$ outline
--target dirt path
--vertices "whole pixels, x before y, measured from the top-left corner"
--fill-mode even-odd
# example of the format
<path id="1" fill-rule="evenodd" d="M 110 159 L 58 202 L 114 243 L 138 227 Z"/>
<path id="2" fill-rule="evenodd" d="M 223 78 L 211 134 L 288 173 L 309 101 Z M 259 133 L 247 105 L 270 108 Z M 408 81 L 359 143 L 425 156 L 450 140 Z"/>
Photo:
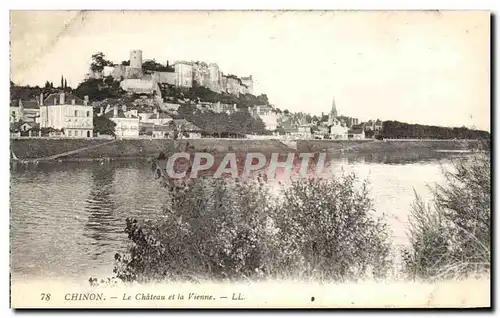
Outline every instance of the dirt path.
<path id="1" fill-rule="evenodd" d="M 40 158 L 28 159 L 18 159 L 14 152 L 12 152 L 12 159 L 16 161 L 25 163 L 26 162 L 33 162 L 48 161 L 53 160 L 70 155 L 74 154 L 91 149 L 97 148 L 105 145 L 117 142 L 117 140 L 112 140 L 107 142 L 106 142 L 96 145 L 94 145 L 69 151 L 54 155 Z"/>

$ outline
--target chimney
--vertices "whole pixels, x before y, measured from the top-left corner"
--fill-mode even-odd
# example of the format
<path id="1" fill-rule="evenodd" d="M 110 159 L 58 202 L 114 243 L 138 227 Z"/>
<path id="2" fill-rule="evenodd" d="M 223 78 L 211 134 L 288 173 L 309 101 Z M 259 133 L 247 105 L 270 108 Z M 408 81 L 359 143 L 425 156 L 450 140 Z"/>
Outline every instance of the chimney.
<path id="1" fill-rule="evenodd" d="M 87 106 L 88 104 L 89 99 L 88 95 L 85 95 L 84 98 L 84 105 Z"/>
<path id="2" fill-rule="evenodd" d="M 64 105 L 65 103 L 65 93 L 60 93 L 60 105 Z"/>
<path id="3" fill-rule="evenodd" d="M 113 116 L 113 117 L 117 118 L 115 117 L 118 117 L 118 106 L 116 105 L 114 105 Z"/>
<path id="4" fill-rule="evenodd" d="M 39 105 L 42 106 L 43 106 L 43 93 L 40 93 L 40 98 Z"/>
<path id="5" fill-rule="evenodd" d="M 74 105 L 75 105 L 75 101 L 76 103 L 75 99 L 72 99 L 71 104 Z"/>

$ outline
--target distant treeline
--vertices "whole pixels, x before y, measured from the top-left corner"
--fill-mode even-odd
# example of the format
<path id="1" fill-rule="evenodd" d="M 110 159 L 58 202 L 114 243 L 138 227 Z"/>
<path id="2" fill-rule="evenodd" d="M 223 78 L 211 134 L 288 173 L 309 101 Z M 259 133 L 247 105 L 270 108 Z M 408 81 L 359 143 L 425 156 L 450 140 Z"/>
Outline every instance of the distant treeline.
<path id="1" fill-rule="evenodd" d="M 402 139 L 400 138 L 414 139 L 490 139 L 490 133 L 486 131 L 476 130 L 472 130 L 465 127 L 444 127 L 424 125 L 403 123 L 396 121 L 383 121 L 383 128 L 380 134 L 385 138 Z"/>

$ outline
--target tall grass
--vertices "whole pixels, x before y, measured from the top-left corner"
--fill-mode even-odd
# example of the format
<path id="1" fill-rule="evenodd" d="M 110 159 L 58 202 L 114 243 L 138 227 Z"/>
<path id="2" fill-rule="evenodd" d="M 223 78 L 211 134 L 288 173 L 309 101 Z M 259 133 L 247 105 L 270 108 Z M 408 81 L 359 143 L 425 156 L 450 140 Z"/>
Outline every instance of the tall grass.
<path id="1" fill-rule="evenodd" d="M 411 248 L 404 251 L 404 259 L 408 273 L 413 277 L 437 278 L 461 277 L 489 271 L 491 259 L 491 243 L 490 239 L 491 215 L 491 174 L 490 151 L 465 158 L 460 158 L 453 161 L 453 168 L 444 172 L 446 183 L 435 185 L 432 190 L 433 196 L 431 201 L 427 203 L 417 194 L 412 209 L 408 228 Z"/>

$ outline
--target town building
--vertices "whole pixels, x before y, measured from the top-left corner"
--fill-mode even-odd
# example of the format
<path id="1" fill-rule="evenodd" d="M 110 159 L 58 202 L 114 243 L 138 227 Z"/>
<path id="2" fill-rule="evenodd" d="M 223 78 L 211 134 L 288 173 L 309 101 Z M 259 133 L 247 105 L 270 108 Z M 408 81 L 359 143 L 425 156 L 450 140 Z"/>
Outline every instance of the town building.
<path id="1" fill-rule="evenodd" d="M 346 123 L 335 118 L 331 123 L 330 125 L 330 121 L 328 127 L 329 129 L 329 134 L 331 139 L 347 139 L 348 137 L 348 128 Z"/>
<path id="2" fill-rule="evenodd" d="M 10 122 L 12 123 L 21 121 L 22 122 L 35 123 L 39 123 L 40 111 L 39 100 L 30 100 L 26 101 L 20 100 L 15 101 L 11 101 L 10 108 Z"/>
<path id="3" fill-rule="evenodd" d="M 277 129 L 278 125 L 278 117 L 276 111 L 272 107 L 265 105 L 258 105 L 260 106 L 255 106 L 251 108 L 249 108 L 249 110 L 252 114 L 252 115 L 260 117 L 264 123 L 267 131 L 273 131 Z"/>
<path id="4" fill-rule="evenodd" d="M 42 93 L 39 100 L 42 101 L 40 107 L 40 128 L 54 128 L 62 131 L 64 136 L 71 138 L 89 138 L 93 136 L 93 107 L 89 105 L 87 95 L 84 100 L 83 100 L 71 94 L 61 93 L 54 93 L 44 98 Z"/>
<path id="5" fill-rule="evenodd" d="M 118 138 L 133 138 L 139 136 L 139 118 L 137 115 L 137 110 L 127 110 L 127 105 L 122 105 L 121 109 L 116 103 L 113 107 L 108 107 L 103 116 L 104 116 L 112 121 L 116 124 L 115 129 L 115 136 Z"/>
<path id="6" fill-rule="evenodd" d="M 151 123 L 155 125 L 164 125 L 168 123 L 173 120 L 173 118 L 167 114 L 162 112 L 158 112 L 157 109 L 155 109 L 152 115 L 147 118 L 148 119 L 142 120 L 144 122 Z"/>
<path id="7" fill-rule="evenodd" d="M 152 128 L 151 134 L 153 138 L 173 138 L 173 136 L 175 129 L 175 124 L 174 126 L 172 121 L 170 126 L 169 124 L 165 125 L 153 125 Z"/>
<path id="8" fill-rule="evenodd" d="M 175 126 L 179 133 L 179 138 L 182 139 L 182 138 L 195 139 L 201 138 L 202 129 L 198 127 L 194 124 L 184 119 L 176 119 L 172 121 L 175 125 Z"/>
<path id="9" fill-rule="evenodd" d="M 365 132 L 363 128 L 361 127 L 352 127 L 348 132 L 348 139 L 359 140 L 365 139 Z"/>

